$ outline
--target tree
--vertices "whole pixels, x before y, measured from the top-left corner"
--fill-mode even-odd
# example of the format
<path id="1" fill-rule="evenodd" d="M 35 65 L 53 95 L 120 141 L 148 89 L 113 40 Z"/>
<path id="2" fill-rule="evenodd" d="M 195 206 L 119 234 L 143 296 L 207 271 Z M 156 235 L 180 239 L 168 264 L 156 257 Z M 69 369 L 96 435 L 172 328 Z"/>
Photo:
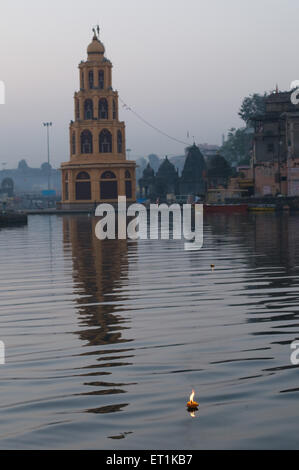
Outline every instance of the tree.
<path id="1" fill-rule="evenodd" d="M 243 100 L 238 114 L 246 124 L 246 125 L 250 125 L 253 116 L 262 115 L 265 113 L 265 99 L 268 95 L 265 91 L 263 95 L 256 93 L 250 95 L 244 98 Z"/>
<path id="2" fill-rule="evenodd" d="M 255 93 L 248 96 L 243 99 L 240 109 L 238 114 L 246 124 L 246 127 L 237 128 L 231 128 L 228 133 L 228 137 L 221 147 L 220 152 L 229 162 L 240 164 L 249 164 L 250 162 L 251 152 L 253 140 L 252 119 L 255 116 L 262 116 L 265 112 L 265 103 L 268 95 L 265 91 L 264 94 Z"/>
<path id="3" fill-rule="evenodd" d="M 229 130 L 227 139 L 223 144 L 220 150 L 221 155 L 229 162 L 238 164 L 242 162 L 242 164 L 250 164 L 250 154 L 252 146 L 252 135 L 249 131 L 247 127 L 239 128 L 240 129 L 232 128 Z"/>

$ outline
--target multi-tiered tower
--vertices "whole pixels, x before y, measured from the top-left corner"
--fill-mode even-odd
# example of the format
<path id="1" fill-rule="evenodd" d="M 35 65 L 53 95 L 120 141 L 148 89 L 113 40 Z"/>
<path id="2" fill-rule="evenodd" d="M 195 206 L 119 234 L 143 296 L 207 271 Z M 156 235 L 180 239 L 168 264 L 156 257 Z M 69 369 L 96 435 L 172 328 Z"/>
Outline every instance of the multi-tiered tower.
<path id="1" fill-rule="evenodd" d="M 80 90 L 74 94 L 75 115 L 74 120 L 70 124 L 70 161 L 61 164 L 62 176 L 62 201 L 60 205 L 62 209 L 89 209 L 94 207 L 95 203 L 106 202 L 116 203 L 118 196 L 126 196 L 129 202 L 134 201 L 136 192 L 135 175 L 136 162 L 126 160 L 125 125 L 118 117 L 118 93 L 112 87 L 112 64 L 105 56 L 105 47 L 98 37 L 99 31 L 94 30 L 93 39 L 87 50 L 88 58 L 79 64 L 80 78 Z"/>

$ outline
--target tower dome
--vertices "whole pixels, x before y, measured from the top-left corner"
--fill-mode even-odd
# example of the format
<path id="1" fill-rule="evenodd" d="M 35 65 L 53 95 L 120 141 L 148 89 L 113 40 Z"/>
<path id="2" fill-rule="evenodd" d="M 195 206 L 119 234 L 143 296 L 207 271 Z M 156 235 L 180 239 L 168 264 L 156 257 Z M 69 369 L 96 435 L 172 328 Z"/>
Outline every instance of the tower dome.
<path id="1" fill-rule="evenodd" d="M 99 39 L 96 34 L 94 34 L 92 42 L 89 45 L 87 49 L 87 53 L 89 57 L 94 59 L 103 57 L 105 52 L 105 48 L 103 44 Z"/>

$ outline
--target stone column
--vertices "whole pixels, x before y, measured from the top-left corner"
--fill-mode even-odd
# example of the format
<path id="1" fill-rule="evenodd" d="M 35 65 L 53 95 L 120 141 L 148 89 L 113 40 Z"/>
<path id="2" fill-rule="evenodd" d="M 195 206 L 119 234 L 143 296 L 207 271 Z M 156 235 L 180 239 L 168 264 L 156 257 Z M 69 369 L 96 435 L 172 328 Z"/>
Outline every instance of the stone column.
<path id="1" fill-rule="evenodd" d="M 113 120 L 113 97 L 114 96 L 110 95 L 106 97 L 108 104 L 108 120 Z"/>
<path id="2" fill-rule="evenodd" d="M 94 96 L 92 99 L 93 103 L 93 117 L 99 119 L 99 116 L 98 111 L 99 105 L 98 107 L 99 100 L 98 96 Z"/>
<path id="3" fill-rule="evenodd" d="M 83 96 L 80 96 L 79 99 L 79 104 L 80 116 L 80 120 L 83 120 L 84 118 L 84 100 Z"/>
<path id="4" fill-rule="evenodd" d="M 123 168 L 117 170 L 118 188 L 118 195 L 120 196 L 124 196 L 126 195 L 125 186 L 125 169 Z"/>
<path id="5" fill-rule="evenodd" d="M 81 150 L 80 133 L 80 129 L 75 129 L 76 141 L 76 155 L 80 155 L 81 154 Z"/>
<path id="6" fill-rule="evenodd" d="M 75 192 L 75 172 L 73 171 L 69 171 L 69 202 L 74 202 L 76 201 Z"/>
<path id="7" fill-rule="evenodd" d="M 97 172 L 96 170 L 92 170 L 90 171 L 91 177 L 91 201 L 92 203 L 97 202 L 99 202 L 99 193 L 97 181 Z"/>

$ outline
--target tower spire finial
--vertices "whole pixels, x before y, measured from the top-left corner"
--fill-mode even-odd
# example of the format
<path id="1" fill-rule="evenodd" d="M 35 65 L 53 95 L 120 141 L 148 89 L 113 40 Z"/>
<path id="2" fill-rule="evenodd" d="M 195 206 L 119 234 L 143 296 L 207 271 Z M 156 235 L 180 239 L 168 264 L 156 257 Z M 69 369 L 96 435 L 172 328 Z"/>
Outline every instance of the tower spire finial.
<path id="1" fill-rule="evenodd" d="M 94 39 L 99 39 L 100 29 L 99 25 L 97 24 L 96 26 L 92 28 L 92 30 L 94 34 Z"/>

